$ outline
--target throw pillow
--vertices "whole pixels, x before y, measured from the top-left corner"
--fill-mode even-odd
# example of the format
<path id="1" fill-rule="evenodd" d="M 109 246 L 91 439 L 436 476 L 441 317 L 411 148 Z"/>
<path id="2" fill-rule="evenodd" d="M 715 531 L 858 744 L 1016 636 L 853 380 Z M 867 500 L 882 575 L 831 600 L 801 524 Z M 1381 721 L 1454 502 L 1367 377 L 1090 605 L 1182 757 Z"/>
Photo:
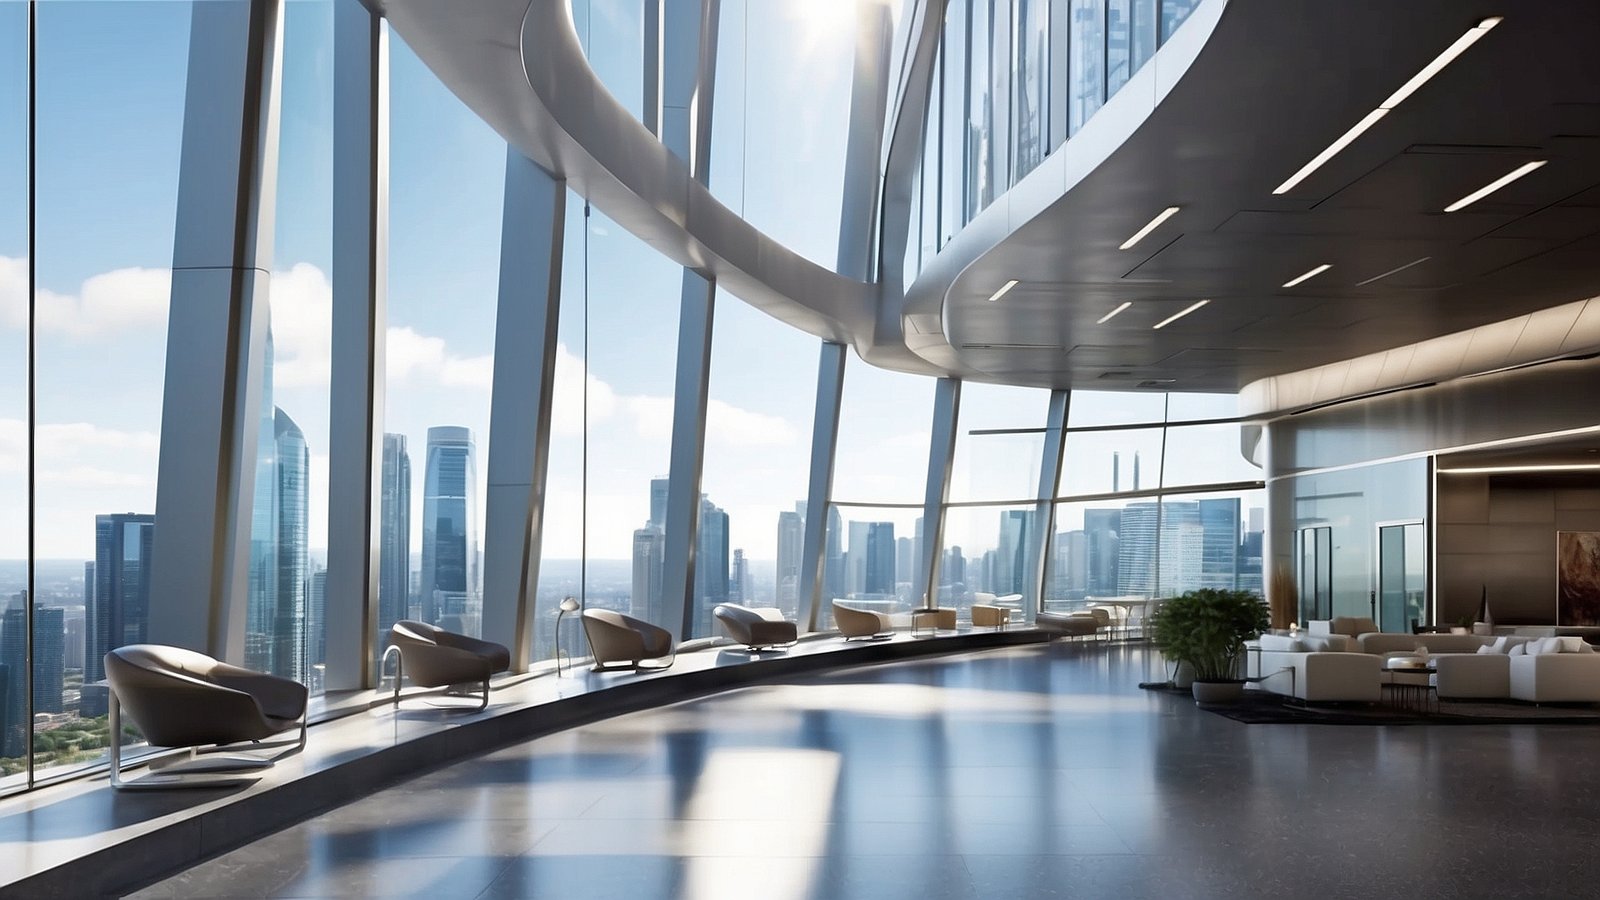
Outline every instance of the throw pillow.
<path id="1" fill-rule="evenodd" d="M 1509 648 L 1509 640 L 1507 636 L 1499 636 L 1490 646 L 1493 653 L 1504 654 L 1508 652 Z"/>
<path id="2" fill-rule="evenodd" d="M 1537 650 L 1533 652 L 1539 655 L 1551 654 L 1560 652 L 1560 639 L 1553 637 L 1541 638 L 1537 643 Z"/>
<path id="3" fill-rule="evenodd" d="M 1559 645 L 1559 652 L 1566 653 L 1580 653 L 1584 642 L 1580 636 L 1562 636 L 1554 639 Z"/>
<path id="4" fill-rule="evenodd" d="M 1482 645 L 1476 650 L 1476 654 L 1481 655 L 1490 655 L 1495 654 L 1496 651 L 1489 645 Z"/>
<path id="5" fill-rule="evenodd" d="M 1513 656 L 1524 655 L 1526 652 L 1527 644 L 1523 643 L 1518 643 L 1511 646 L 1507 651 L 1507 655 Z"/>

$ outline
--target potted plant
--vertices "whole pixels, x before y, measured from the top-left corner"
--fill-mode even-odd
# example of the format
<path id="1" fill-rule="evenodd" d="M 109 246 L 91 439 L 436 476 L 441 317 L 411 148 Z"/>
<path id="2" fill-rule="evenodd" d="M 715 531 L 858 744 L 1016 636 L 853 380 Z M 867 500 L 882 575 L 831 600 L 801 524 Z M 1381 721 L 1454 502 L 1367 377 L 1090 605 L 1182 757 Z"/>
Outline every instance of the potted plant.
<path id="1" fill-rule="evenodd" d="M 1244 683 L 1238 673 L 1245 641 L 1259 636 L 1270 624 L 1267 610 L 1258 595 L 1250 591 L 1211 589 L 1192 590 L 1166 601 L 1152 617 L 1152 634 L 1155 643 L 1169 659 L 1189 664 L 1196 675 L 1191 691 L 1200 704 L 1227 702 L 1238 699 Z"/>

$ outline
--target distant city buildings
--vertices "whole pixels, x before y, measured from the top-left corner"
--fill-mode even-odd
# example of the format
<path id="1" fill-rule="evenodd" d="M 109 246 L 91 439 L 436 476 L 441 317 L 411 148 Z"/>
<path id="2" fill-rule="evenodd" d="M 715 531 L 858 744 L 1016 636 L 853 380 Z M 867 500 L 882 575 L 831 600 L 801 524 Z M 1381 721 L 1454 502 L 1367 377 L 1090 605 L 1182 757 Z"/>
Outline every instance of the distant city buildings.
<path id="1" fill-rule="evenodd" d="M 147 514 L 124 513 L 97 516 L 95 524 L 96 550 L 92 589 L 86 586 L 85 646 L 83 659 L 85 684 L 104 680 L 103 656 L 110 650 L 127 644 L 146 642 L 150 593 L 149 565 L 153 544 L 155 516 Z"/>

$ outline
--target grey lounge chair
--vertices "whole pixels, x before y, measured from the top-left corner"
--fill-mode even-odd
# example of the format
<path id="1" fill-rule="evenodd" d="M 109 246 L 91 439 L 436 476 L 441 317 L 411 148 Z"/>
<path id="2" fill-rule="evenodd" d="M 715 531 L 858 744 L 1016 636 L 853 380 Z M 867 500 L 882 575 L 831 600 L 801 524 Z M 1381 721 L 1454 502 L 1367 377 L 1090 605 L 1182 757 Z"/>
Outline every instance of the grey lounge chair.
<path id="1" fill-rule="evenodd" d="M 261 741 L 297 726 L 300 736 L 288 754 L 305 748 L 308 688 L 293 680 L 229 665 L 200 653 L 176 647 L 142 644 L 113 649 L 103 658 L 109 687 L 110 775 L 112 787 L 119 790 L 182 787 L 218 787 L 249 783 L 252 778 L 192 778 L 188 776 L 271 767 L 275 760 L 258 757 L 217 755 L 199 748 Z M 152 774 L 125 781 L 121 776 L 121 715 L 123 708 L 153 747 L 188 748 L 189 754 L 176 760 L 159 759 L 151 763 Z M 261 749 L 259 742 L 249 749 Z"/>
<path id="2" fill-rule="evenodd" d="M 385 660 L 392 653 L 398 655 L 394 687 L 394 703 L 399 704 L 402 676 L 408 676 L 413 684 L 426 687 L 446 687 L 458 685 L 481 686 L 481 702 L 476 709 L 480 710 L 488 706 L 490 678 L 510 668 L 510 652 L 504 645 L 459 634 L 422 622 L 402 619 L 391 627 L 389 648 L 385 652 Z"/>
<path id="3" fill-rule="evenodd" d="M 785 619 L 780 610 L 773 608 L 753 608 L 730 604 L 720 604 L 713 609 L 713 614 L 730 638 L 753 651 L 796 643 L 798 636 L 798 627 L 796 623 Z"/>
<path id="4" fill-rule="evenodd" d="M 627 667 L 636 671 L 669 668 L 675 659 L 673 639 L 670 632 L 652 624 L 611 610 L 585 609 L 581 615 L 585 633 L 594 661 L 593 671 L 605 671 Z"/>
<path id="5" fill-rule="evenodd" d="M 856 637 L 872 639 L 887 637 L 892 628 L 889 616 L 875 611 L 861 609 L 847 605 L 836 600 L 832 604 L 833 615 L 836 626 L 846 641 Z"/>

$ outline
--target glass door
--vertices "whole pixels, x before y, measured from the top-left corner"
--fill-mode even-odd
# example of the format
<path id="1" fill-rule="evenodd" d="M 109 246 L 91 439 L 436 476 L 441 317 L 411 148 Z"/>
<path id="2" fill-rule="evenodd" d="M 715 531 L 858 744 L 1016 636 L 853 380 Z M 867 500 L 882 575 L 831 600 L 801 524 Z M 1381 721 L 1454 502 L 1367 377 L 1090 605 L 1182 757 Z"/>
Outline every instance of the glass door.
<path id="1" fill-rule="evenodd" d="M 1296 578 L 1300 601 L 1302 620 L 1327 619 L 1332 618 L 1332 526 L 1319 526 L 1299 529 L 1295 532 L 1296 546 Z"/>
<path id="2" fill-rule="evenodd" d="M 1426 556 L 1424 528 L 1422 521 L 1379 524 L 1377 528 L 1378 564 L 1376 574 L 1378 625 L 1383 632 L 1411 632 L 1415 625 L 1422 623 L 1426 613 Z"/>

